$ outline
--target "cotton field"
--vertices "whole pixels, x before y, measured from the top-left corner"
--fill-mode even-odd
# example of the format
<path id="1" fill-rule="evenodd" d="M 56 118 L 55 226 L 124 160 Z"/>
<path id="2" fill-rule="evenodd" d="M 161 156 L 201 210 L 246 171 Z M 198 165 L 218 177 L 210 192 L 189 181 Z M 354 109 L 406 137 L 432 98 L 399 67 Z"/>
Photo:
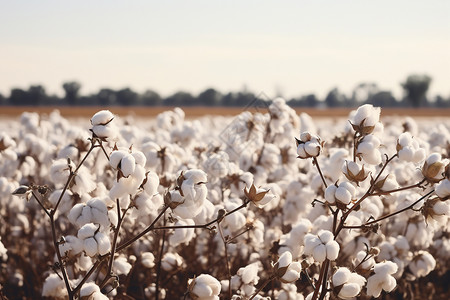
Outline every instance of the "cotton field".
<path id="1" fill-rule="evenodd" d="M 205 117 L 193 120 L 186 118 L 182 109 L 169 110 L 150 120 L 115 115 L 113 110 L 103 110 L 86 119 L 66 120 L 56 111 L 48 115 L 24 112 L 19 119 L 0 122 L 0 299 L 292 299 L 449 299 L 450 243 L 449 209 L 450 199 L 450 119 L 415 119 L 407 117 L 385 118 L 381 109 L 367 105 L 361 106 L 345 119 L 314 119 L 303 113 L 298 115 L 280 99 L 276 99 L 266 108 L 258 107 L 257 112 L 244 111 L 236 117 Z"/>

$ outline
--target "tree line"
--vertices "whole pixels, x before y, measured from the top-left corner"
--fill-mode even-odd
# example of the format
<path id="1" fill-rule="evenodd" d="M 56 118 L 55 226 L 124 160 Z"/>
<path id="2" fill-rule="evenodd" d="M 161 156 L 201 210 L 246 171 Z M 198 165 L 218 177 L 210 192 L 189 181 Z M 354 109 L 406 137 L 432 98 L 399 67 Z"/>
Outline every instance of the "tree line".
<path id="1" fill-rule="evenodd" d="M 140 94 L 129 88 L 117 90 L 106 88 L 101 89 L 96 93 L 89 95 L 84 95 L 80 93 L 82 87 L 79 82 L 73 81 L 63 83 L 64 97 L 47 94 L 45 88 L 41 85 L 32 85 L 28 89 L 12 88 L 9 97 L 4 96 L 0 94 L 0 105 L 14 105 L 21 106 L 30 105 L 53 106 L 111 106 L 115 105 L 122 106 L 221 106 L 238 107 L 247 105 L 256 99 L 267 100 L 260 95 L 245 91 L 222 93 L 213 88 L 209 88 L 196 95 L 186 92 L 180 91 L 164 98 L 152 89 Z M 360 83 L 354 89 L 351 95 L 346 95 L 337 88 L 332 88 L 324 99 L 317 98 L 315 93 L 287 99 L 287 103 L 293 107 L 354 107 L 366 102 L 376 106 L 387 107 L 450 107 L 450 98 L 445 98 L 437 95 L 434 99 L 428 99 L 427 95 L 432 79 L 426 75 L 414 75 L 409 76 L 401 85 L 404 91 L 404 98 L 396 99 L 391 92 L 382 90 L 374 83 Z"/>

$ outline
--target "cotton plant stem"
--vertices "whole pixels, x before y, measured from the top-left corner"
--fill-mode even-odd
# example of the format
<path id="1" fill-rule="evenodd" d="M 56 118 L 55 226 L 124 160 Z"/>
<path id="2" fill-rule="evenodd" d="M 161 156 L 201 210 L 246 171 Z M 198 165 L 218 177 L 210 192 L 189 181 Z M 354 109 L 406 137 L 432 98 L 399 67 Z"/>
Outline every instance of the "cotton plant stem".
<path id="1" fill-rule="evenodd" d="M 169 207 L 170 206 L 165 205 L 160 213 L 147 228 L 132 238 L 118 246 L 116 250 L 116 251 L 120 251 L 129 246 L 143 236 L 152 230 L 156 229 L 154 227 L 154 226 L 156 223 L 164 214 Z"/>
<path id="2" fill-rule="evenodd" d="M 385 169 L 388 164 L 396 157 L 397 157 L 397 154 L 395 154 L 390 158 L 388 158 L 375 178 L 372 183 L 369 187 L 364 195 L 351 207 L 345 212 L 343 214 L 340 221 L 335 233 L 335 238 L 336 240 L 337 236 L 343 228 L 344 225 L 347 218 L 353 210 L 360 206 L 360 205 L 367 197 L 371 196 L 371 192 L 372 193 L 376 183 Z"/>
<path id="3" fill-rule="evenodd" d="M 325 270 L 323 279 L 322 288 L 319 298 L 319 300 L 323 300 L 325 297 L 327 293 L 327 290 L 328 274 L 330 262 L 331 261 L 327 259 L 325 262 Z"/>
<path id="4" fill-rule="evenodd" d="M 52 236 L 54 248 L 58 259 L 59 268 L 60 268 L 65 284 L 69 299 L 72 300 L 74 295 L 67 275 L 65 267 L 64 268 L 62 257 L 60 251 L 58 242 L 56 236 L 56 232 L 54 216 L 53 214 L 50 214 L 49 218 L 50 218 L 51 227 L 52 231 Z"/>
<path id="5" fill-rule="evenodd" d="M 223 242 L 225 255 L 226 265 L 228 276 L 229 283 L 228 286 L 228 291 L 229 297 L 231 300 L 232 295 L 231 286 L 231 273 L 229 259 L 227 247 L 227 242 L 224 236 L 223 231 L 220 224 L 220 221 L 217 221 L 217 225 L 221 238 Z"/>
<path id="6" fill-rule="evenodd" d="M 225 214 L 221 217 L 219 217 L 205 224 L 197 225 L 186 225 L 172 226 L 168 226 L 154 227 L 150 229 L 154 230 L 158 230 L 175 229 L 197 228 L 206 228 L 217 222 L 221 220 L 221 218 L 225 217 L 232 214 L 237 211 L 247 206 L 250 201 L 251 200 L 246 200 L 242 205 Z"/>
<path id="7" fill-rule="evenodd" d="M 415 184 L 403 187 L 396 189 L 385 191 L 375 193 L 371 193 L 370 196 L 374 196 L 387 195 L 393 193 L 410 189 L 418 187 L 421 187 L 422 184 L 425 183 L 426 179 L 424 178 L 419 182 Z"/>
<path id="8" fill-rule="evenodd" d="M 325 274 L 325 269 L 329 268 L 328 267 L 328 259 L 326 259 L 321 265 L 318 281 L 317 281 L 315 290 L 311 299 L 314 300 L 316 300 L 319 295 L 320 289 L 322 285 L 322 281 L 324 280 Z"/>
<path id="9" fill-rule="evenodd" d="M 266 280 L 257 290 L 249 299 L 250 300 L 254 299 L 267 285 L 268 284 L 276 277 L 272 276 Z"/>
<path id="10" fill-rule="evenodd" d="M 51 218 L 51 214 L 49 212 L 45 207 L 43 204 L 34 192 L 33 190 L 32 192 L 31 192 L 34 197 L 40 206 L 44 211 L 49 218 Z"/>
<path id="11" fill-rule="evenodd" d="M 100 266 L 106 258 L 108 256 L 103 256 L 105 257 L 101 258 L 94 263 L 94 264 L 86 274 L 77 286 L 72 291 L 74 295 L 79 291 L 84 284 L 89 278 Z"/>
<path id="12" fill-rule="evenodd" d="M 67 181 L 61 193 L 55 206 L 50 212 L 53 216 L 56 212 L 62 199 L 70 184 L 76 175 L 77 172 L 84 163 L 85 162 L 87 158 L 96 146 L 96 144 L 95 146 L 96 141 L 95 139 L 91 141 L 91 146 L 87 152 L 74 171 L 71 170 Z"/>
<path id="13" fill-rule="evenodd" d="M 109 280 L 112 276 L 112 270 L 117 243 L 117 240 L 122 223 L 125 217 L 125 215 L 128 209 L 123 212 L 123 214 L 121 214 L 121 210 L 120 206 L 119 199 L 116 199 L 116 203 L 118 218 L 118 222 L 114 232 L 113 240 L 110 253 L 106 275 L 104 279 L 100 285 L 100 288 L 102 288 L 107 284 Z"/>
<path id="14" fill-rule="evenodd" d="M 344 224 L 343 228 L 348 229 L 360 229 L 364 227 L 369 226 L 376 223 L 389 218 L 396 215 L 413 208 L 414 206 L 424 199 L 430 196 L 434 191 L 435 190 L 432 190 L 420 198 L 410 205 L 404 208 L 394 212 L 381 217 L 375 220 L 370 221 L 364 224 L 355 226 L 345 226 Z"/>
<path id="15" fill-rule="evenodd" d="M 159 298 L 159 284 L 161 272 L 162 257 L 163 257 L 165 243 L 166 237 L 166 231 L 163 231 L 161 244 L 157 266 L 157 272 L 155 282 L 155 300 L 158 300 Z M 166 219 L 164 217 L 164 224 Z"/>
<path id="16" fill-rule="evenodd" d="M 313 162 L 317 169 L 319 173 L 325 188 L 325 190 L 328 186 L 328 185 L 324 177 L 319 165 L 318 161 L 316 157 L 313 157 Z"/>

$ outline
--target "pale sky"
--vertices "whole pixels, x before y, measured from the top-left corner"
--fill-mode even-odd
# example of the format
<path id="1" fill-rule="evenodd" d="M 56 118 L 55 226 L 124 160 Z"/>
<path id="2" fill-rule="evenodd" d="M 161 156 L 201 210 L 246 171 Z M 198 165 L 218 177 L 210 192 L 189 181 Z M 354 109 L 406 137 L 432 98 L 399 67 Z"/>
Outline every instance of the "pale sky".
<path id="1" fill-rule="evenodd" d="M 376 82 L 380 88 L 393 91 L 396 96 L 402 96 L 400 84 L 410 73 L 429 74 L 433 79 L 429 94 L 450 97 L 450 1 L 444 0 L 417 1 L 413 0 L 345 1 L 341 0 L 305 1 L 211 1 L 154 1 L 134 0 L 124 1 L 100 0 L 90 1 L 32 0 L 28 1 L 0 0 L 0 93 L 8 97 L 11 87 L 27 88 L 32 84 L 43 84 L 49 94 L 63 94 L 62 83 L 71 80 L 79 81 L 82 85 L 81 94 L 93 93 L 104 87 L 116 89 L 130 87 L 139 93 L 151 88 L 164 96 L 182 90 L 196 94 L 211 86 L 223 92 L 247 89 L 256 93 L 263 92 L 271 97 L 279 91 L 287 98 L 313 93 L 322 98 L 335 86 L 348 95 L 359 82 Z"/>

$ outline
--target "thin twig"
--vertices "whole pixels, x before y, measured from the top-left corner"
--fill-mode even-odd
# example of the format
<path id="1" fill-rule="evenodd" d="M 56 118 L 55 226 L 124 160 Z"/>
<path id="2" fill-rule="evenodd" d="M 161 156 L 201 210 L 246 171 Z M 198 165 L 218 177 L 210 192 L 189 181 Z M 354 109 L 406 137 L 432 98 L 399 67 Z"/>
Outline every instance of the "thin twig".
<path id="1" fill-rule="evenodd" d="M 420 198 L 410 205 L 404 208 L 389 214 L 383 216 L 375 220 L 373 220 L 361 225 L 348 226 L 344 225 L 343 228 L 348 229 L 360 229 L 371 225 L 396 215 L 413 208 L 414 206 L 424 199 L 430 196 L 434 191 L 435 190 L 432 190 Z"/>
<path id="2" fill-rule="evenodd" d="M 316 167 L 319 173 L 323 183 L 325 187 L 325 190 L 328 186 L 328 185 L 323 175 L 319 165 L 318 161 L 316 157 L 313 157 L 313 163 Z"/>
<path id="3" fill-rule="evenodd" d="M 166 236 L 166 231 L 163 231 L 161 244 L 158 261 L 157 266 L 157 272 L 155 282 L 155 300 L 158 300 L 159 298 L 159 285 L 161 269 L 163 253 L 164 253 L 164 248 Z M 164 223 L 166 223 L 166 219 L 164 217 Z"/>
<path id="4" fill-rule="evenodd" d="M 223 231 L 220 225 L 220 220 L 217 221 L 217 226 L 222 240 L 223 242 L 225 254 L 226 265 L 228 276 L 229 283 L 228 285 L 228 289 L 229 297 L 231 300 L 232 295 L 231 286 L 231 273 L 229 261 L 227 246 L 227 242 L 223 234 Z"/>
<path id="5" fill-rule="evenodd" d="M 272 276 L 265 281 L 262 285 L 262 286 L 257 289 L 257 291 L 248 299 L 250 300 L 254 299 L 267 285 L 269 283 L 276 277 L 272 275 Z"/>
<path id="6" fill-rule="evenodd" d="M 31 191 L 32 194 L 38 203 L 44 211 L 49 218 L 51 218 L 51 216 L 49 212 L 45 207 L 43 204 L 34 192 L 35 191 Z"/>

